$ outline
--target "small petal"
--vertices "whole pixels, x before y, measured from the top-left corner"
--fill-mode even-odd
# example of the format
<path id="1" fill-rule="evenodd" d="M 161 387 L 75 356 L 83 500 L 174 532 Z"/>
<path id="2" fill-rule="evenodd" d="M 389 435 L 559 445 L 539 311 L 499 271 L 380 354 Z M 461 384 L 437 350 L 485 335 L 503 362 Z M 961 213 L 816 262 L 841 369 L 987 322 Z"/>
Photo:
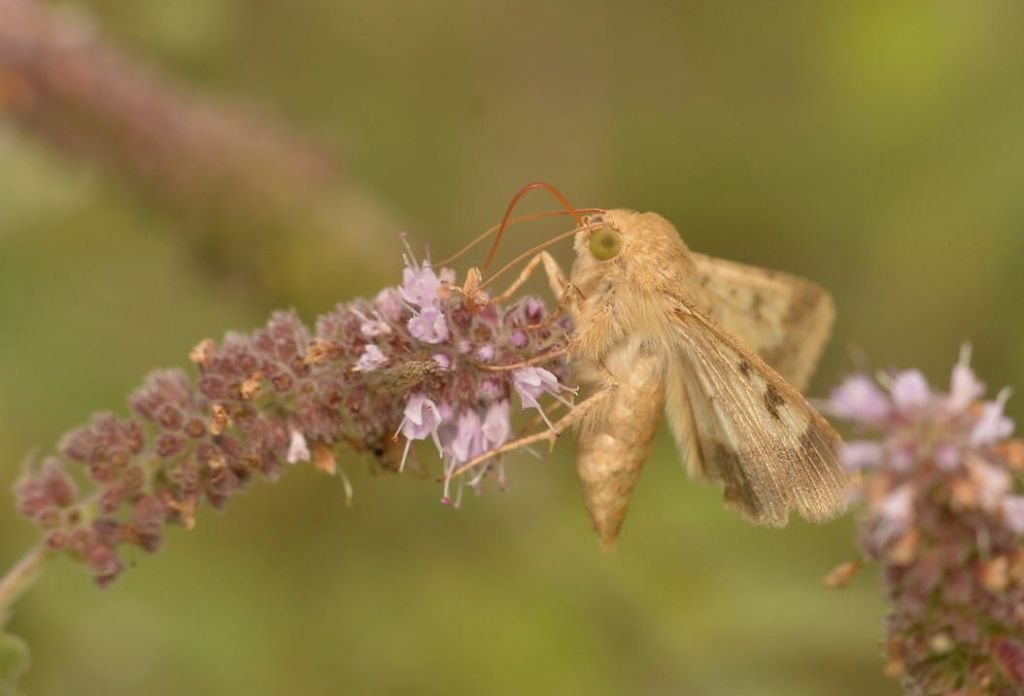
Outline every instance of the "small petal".
<path id="1" fill-rule="evenodd" d="M 486 378 L 480 382 L 479 387 L 480 396 L 487 400 L 498 400 L 503 398 L 506 393 L 505 382 L 496 378 Z"/>
<path id="2" fill-rule="evenodd" d="M 367 337 L 375 337 L 391 333 L 391 327 L 384 321 L 380 318 L 368 318 L 360 325 L 360 332 Z"/>
<path id="3" fill-rule="evenodd" d="M 432 437 L 440 456 L 444 456 L 438 430 L 443 420 L 439 407 L 430 399 L 421 393 L 416 393 L 411 395 L 406 403 L 403 420 L 398 431 L 407 439 L 400 465 L 398 471 L 403 471 L 409 453 L 412 440 L 423 440 L 428 436 Z"/>
<path id="4" fill-rule="evenodd" d="M 353 370 L 357 372 L 367 372 L 375 370 L 387 362 L 388 358 L 383 353 L 376 345 L 371 344 L 367 344 L 364 349 Z"/>
<path id="5" fill-rule="evenodd" d="M 421 308 L 436 307 L 438 300 L 438 292 L 441 286 L 441 282 L 427 263 L 419 268 L 408 266 L 403 269 L 403 282 L 399 289 L 402 297 L 406 302 Z"/>
<path id="6" fill-rule="evenodd" d="M 498 447 L 507 441 L 511 432 L 510 405 L 508 400 L 503 400 L 489 405 L 482 426 L 482 433 L 488 445 L 492 447 Z"/>
<path id="7" fill-rule="evenodd" d="M 970 433 L 968 442 L 975 447 L 994 444 L 1010 436 L 1014 430 L 1014 421 L 1004 416 L 1005 403 L 1009 396 L 1009 390 L 1004 390 L 995 401 L 985 403 L 981 414 Z"/>
<path id="8" fill-rule="evenodd" d="M 525 367 L 513 371 L 513 385 L 520 397 L 524 408 L 531 407 L 540 408 L 537 398 L 547 393 L 557 394 L 560 386 L 555 375 L 546 369 L 537 367 Z"/>
<path id="9" fill-rule="evenodd" d="M 969 363 L 969 350 L 965 348 L 960 361 L 953 369 L 952 373 L 950 391 L 947 401 L 947 408 L 954 412 L 962 412 L 971 404 L 982 396 L 985 390 L 985 385 L 979 381 Z"/>
<path id="10" fill-rule="evenodd" d="M 433 307 L 427 307 L 408 321 L 408 328 L 411 334 L 420 341 L 431 344 L 436 344 L 447 340 L 449 333 L 445 316 L 437 309 Z"/>
<path id="11" fill-rule="evenodd" d="M 419 392 L 409 396 L 404 412 L 404 418 L 401 431 L 405 438 L 415 440 L 424 439 L 440 426 L 442 419 L 436 403 Z"/>
<path id="12" fill-rule="evenodd" d="M 451 458 L 455 463 L 463 463 L 484 452 L 484 442 L 482 430 L 482 423 L 479 415 L 473 409 L 468 409 L 460 414 L 457 421 L 455 436 L 448 447 Z"/>
<path id="13" fill-rule="evenodd" d="M 449 369 L 451 365 L 451 360 L 446 354 L 439 353 L 432 356 L 433 361 L 443 370 Z"/>
<path id="14" fill-rule="evenodd" d="M 910 415 L 920 414 L 930 403 L 932 394 L 926 379 L 919 370 L 909 370 L 897 374 L 890 389 L 893 401 L 897 409 L 902 413 Z"/>
<path id="15" fill-rule="evenodd" d="M 448 401 L 443 400 L 436 405 L 440 416 L 442 423 L 446 423 L 450 421 L 454 415 L 454 410 L 452 406 Z"/>
<path id="16" fill-rule="evenodd" d="M 287 454 L 286 459 L 289 464 L 294 464 L 301 461 L 310 461 L 311 457 L 307 442 L 303 433 L 296 429 L 291 430 L 291 438 Z"/>
<path id="17" fill-rule="evenodd" d="M 886 494 L 875 506 L 875 512 L 879 518 L 880 522 L 875 533 L 875 542 L 883 546 L 893 539 L 903 534 L 910 525 L 913 519 L 914 489 L 913 484 L 907 483 Z"/>
<path id="18" fill-rule="evenodd" d="M 544 305 L 540 300 L 534 297 L 530 297 L 525 300 L 524 306 L 525 314 L 528 321 L 534 324 L 538 323 L 543 319 L 544 311 Z"/>
<path id="19" fill-rule="evenodd" d="M 1004 519 L 1008 527 L 1017 534 L 1024 534 L 1024 496 L 1011 495 L 1006 497 L 1001 503 L 1001 507 Z"/>
<path id="20" fill-rule="evenodd" d="M 982 507 L 990 510 L 996 508 L 1009 492 L 1012 485 L 1012 480 L 1009 472 L 975 457 L 973 457 L 966 462 L 971 481 L 974 485 L 977 498 Z"/>
<path id="21" fill-rule="evenodd" d="M 402 301 L 402 296 L 400 292 L 393 288 L 388 288 L 378 293 L 374 300 L 374 305 L 383 318 L 392 321 L 399 321 L 403 315 L 405 311 Z"/>
<path id="22" fill-rule="evenodd" d="M 855 375 L 846 380 L 831 393 L 827 408 L 838 418 L 874 425 L 883 422 L 889 415 L 891 411 L 891 405 L 886 395 L 872 380 L 862 375 Z"/>
<path id="23" fill-rule="evenodd" d="M 879 466 L 882 462 L 883 449 L 881 445 L 877 443 L 864 441 L 855 441 L 844 444 L 841 453 L 841 459 L 845 468 L 850 471 Z"/>
<path id="24" fill-rule="evenodd" d="M 959 449 L 955 444 L 947 442 L 943 442 L 936 445 L 935 449 L 934 458 L 937 465 L 942 471 L 954 471 L 959 465 L 961 457 L 961 453 Z"/>

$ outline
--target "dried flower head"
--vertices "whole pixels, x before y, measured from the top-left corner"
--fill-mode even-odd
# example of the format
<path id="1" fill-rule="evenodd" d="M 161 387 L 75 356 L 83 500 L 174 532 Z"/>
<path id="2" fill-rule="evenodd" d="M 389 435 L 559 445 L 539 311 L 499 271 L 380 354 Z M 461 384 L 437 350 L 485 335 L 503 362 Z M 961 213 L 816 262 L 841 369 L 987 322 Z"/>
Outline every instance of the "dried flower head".
<path id="1" fill-rule="evenodd" d="M 862 474 L 854 493 L 866 505 L 860 529 L 860 546 L 868 557 L 884 563 L 887 592 L 892 608 L 888 620 L 888 674 L 901 677 L 909 694 L 1024 694 L 1024 498 L 1019 494 L 1021 441 L 1009 440 L 1015 424 L 1003 414 L 1009 391 L 1003 390 L 994 401 L 981 401 L 985 389 L 969 365 L 969 352 L 965 349 L 953 372 L 948 393 L 934 392 L 920 372 L 911 370 L 881 376 L 877 382 L 858 374 L 835 389 L 825 407 L 835 416 L 852 422 L 862 433 L 877 432 L 877 438 L 849 441 L 842 452 L 845 466 Z"/>
<path id="2" fill-rule="evenodd" d="M 189 354 L 198 374 L 193 377 L 178 369 L 153 371 L 129 400 L 134 416 L 126 419 L 105 412 L 63 437 L 59 453 L 29 467 L 16 486 L 21 511 L 43 528 L 49 549 L 66 552 L 89 566 L 101 586 L 113 581 L 125 566 L 118 549 L 127 544 L 154 552 L 160 545 L 166 523 L 175 523 L 191 529 L 203 501 L 221 509 L 229 498 L 257 476 L 275 479 L 286 465 L 310 462 L 321 471 L 341 474 L 332 448 L 339 442 L 373 455 L 382 470 L 402 471 L 412 456 L 412 442 L 431 439 L 442 461 L 443 503 L 453 503 L 451 472 L 479 454 L 507 442 L 512 432 L 510 401 L 513 394 L 543 415 L 540 399 L 547 393 L 560 399 L 566 370 L 564 359 L 551 357 L 542 368 L 520 364 L 550 353 L 558 356 L 570 329 L 567 319 L 550 318 L 542 301 L 528 297 L 507 305 L 468 303 L 453 285 L 455 273 L 417 260 L 407 246 L 401 286 L 382 290 L 374 299 L 342 303 L 318 319 L 312 334 L 292 312 L 276 312 L 264 328 L 250 335 L 230 333 L 218 344 L 206 338 Z M 458 503 L 463 479 L 479 493 L 487 477 L 505 483 L 500 457 L 478 465 L 460 479 L 454 502 Z"/>

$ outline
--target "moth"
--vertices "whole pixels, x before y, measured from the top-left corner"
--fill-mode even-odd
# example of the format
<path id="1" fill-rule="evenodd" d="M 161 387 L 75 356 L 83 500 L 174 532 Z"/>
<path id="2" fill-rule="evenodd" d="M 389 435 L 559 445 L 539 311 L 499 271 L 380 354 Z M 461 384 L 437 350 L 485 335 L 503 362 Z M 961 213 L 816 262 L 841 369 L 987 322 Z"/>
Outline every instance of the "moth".
<path id="1" fill-rule="evenodd" d="M 830 334 L 835 312 L 831 298 L 820 286 L 798 277 L 692 253 L 670 221 L 652 212 L 589 209 L 573 234 L 576 256 L 568 280 L 546 250 L 537 255 L 520 279 L 542 262 L 552 287 L 571 312 L 575 329 L 567 350 L 574 375 L 592 394 L 562 421 L 578 423 L 577 469 L 590 518 L 604 546 L 615 542 L 664 413 L 688 473 L 694 478 L 723 482 L 725 502 L 754 523 L 784 526 L 792 509 L 813 522 L 826 520 L 841 510 L 847 477 L 838 459 L 839 435 L 802 395 Z"/>

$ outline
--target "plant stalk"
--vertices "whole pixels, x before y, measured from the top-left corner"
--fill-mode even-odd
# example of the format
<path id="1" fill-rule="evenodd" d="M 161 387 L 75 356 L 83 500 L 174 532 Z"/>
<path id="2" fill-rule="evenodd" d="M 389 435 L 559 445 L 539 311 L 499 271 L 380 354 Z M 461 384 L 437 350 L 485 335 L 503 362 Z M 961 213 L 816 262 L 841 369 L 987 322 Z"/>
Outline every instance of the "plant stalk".
<path id="1" fill-rule="evenodd" d="M 22 593 L 31 587 L 41 573 L 49 556 L 47 549 L 43 546 L 37 546 L 27 554 L 0 579 L 0 624 L 4 620 L 10 607 Z"/>

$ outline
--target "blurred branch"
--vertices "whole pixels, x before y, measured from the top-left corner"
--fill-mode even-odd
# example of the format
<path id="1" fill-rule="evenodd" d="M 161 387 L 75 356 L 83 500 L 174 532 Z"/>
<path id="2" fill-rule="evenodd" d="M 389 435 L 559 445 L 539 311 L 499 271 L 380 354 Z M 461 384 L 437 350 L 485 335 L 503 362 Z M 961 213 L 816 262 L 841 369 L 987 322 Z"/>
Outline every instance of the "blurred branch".
<path id="1" fill-rule="evenodd" d="M 0 579 L 0 627 L 1 629 L 8 610 L 15 600 L 34 583 L 42 570 L 48 557 L 45 547 L 39 546 L 27 554 Z"/>
<path id="2" fill-rule="evenodd" d="M 293 302 L 335 302 L 351 278 L 344 270 L 358 268 L 361 274 L 392 267 L 391 256 L 379 252 L 379 234 L 396 235 L 400 226 L 386 205 L 345 177 L 324 149 L 250 110 L 198 95 L 168 81 L 105 42 L 95 26 L 84 16 L 32 0 L 0 0 L 0 117 L 11 118 L 66 154 L 119 171 L 145 194 L 184 216 L 204 258 L 216 261 L 218 271 L 244 274 L 272 293 Z"/>

